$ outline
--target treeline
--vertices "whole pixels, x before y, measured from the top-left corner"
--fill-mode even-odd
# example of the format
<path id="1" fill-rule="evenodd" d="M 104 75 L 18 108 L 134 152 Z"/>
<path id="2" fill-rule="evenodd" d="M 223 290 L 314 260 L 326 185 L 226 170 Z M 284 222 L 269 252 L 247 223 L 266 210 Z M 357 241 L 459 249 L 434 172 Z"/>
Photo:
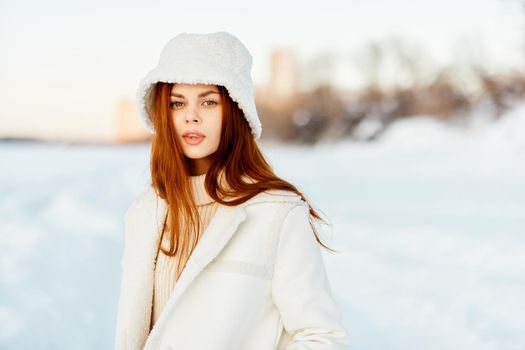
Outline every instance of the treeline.
<path id="1" fill-rule="evenodd" d="M 516 72 L 506 74 L 490 72 L 480 61 L 472 58 L 452 66 L 442 68 L 428 75 L 432 68 L 425 56 L 412 47 L 408 48 L 395 41 L 397 45 L 371 45 L 360 69 L 368 77 L 368 85 L 357 91 L 345 90 L 337 87 L 327 79 L 313 88 L 305 92 L 298 92 L 285 98 L 271 97 L 258 98 L 258 107 L 265 130 L 265 137 L 287 142 L 315 143 L 324 140 L 347 138 L 368 141 L 378 138 L 388 127 L 396 119 L 422 115 L 435 117 L 453 123 L 467 123 L 469 119 L 481 114 L 496 119 L 518 102 L 525 99 L 525 74 Z M 410 82 L 386 87 L 382 85 L 381 62 L 387 62 L 405 73 L 403 81 Z M 266 96 L 272 91 L 265 91 Z M 327 60 L 326 65 L 333 61 Z"/>

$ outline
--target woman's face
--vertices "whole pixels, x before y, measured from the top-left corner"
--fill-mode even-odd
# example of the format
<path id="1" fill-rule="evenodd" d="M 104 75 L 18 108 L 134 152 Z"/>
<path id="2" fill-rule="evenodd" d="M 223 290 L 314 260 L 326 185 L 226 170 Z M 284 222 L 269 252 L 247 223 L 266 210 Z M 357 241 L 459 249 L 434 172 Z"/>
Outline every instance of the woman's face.
<path id="1" fill-rule="evenodd" d="M 192 169 L 193 175 L 199 175 L 206 172 L 211 163 L 212 155 L 218 148 L 220 140 L 223 116 L 219 89 L 216 85 L 198 84 L 183 84 L 175 83 L 171 89 L 170 104 L 170 113 L 178 139 L 183 149 L 184 155 L 189 158 Z"/>

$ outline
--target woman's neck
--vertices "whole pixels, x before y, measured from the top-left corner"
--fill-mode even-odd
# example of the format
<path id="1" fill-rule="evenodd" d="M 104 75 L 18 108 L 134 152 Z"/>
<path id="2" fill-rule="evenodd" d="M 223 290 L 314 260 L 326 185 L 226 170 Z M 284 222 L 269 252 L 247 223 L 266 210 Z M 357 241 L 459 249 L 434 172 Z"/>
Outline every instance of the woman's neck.
<path id="1" fill-rule="evenodd" d="M 210 167 L 212 163 L 212 155 L 209 155 L 209 156 L 197 159 L 188 159 L 189 163 L 190 173 L 191 176 L 197 176 L 201 175 L 206 174 Z"/>

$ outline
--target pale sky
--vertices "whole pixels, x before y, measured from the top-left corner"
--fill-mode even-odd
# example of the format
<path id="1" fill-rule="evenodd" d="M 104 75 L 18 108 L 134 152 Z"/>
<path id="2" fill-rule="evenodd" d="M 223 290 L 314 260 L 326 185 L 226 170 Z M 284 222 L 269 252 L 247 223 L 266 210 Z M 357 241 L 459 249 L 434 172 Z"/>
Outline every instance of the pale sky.
<path id="1" fill-rule="evenodd" d="M 453 51 L 471 42 L 481 50 L 488 64 L 499 69 L 523 68 L 525 13 L 517 0 L 418 0 L 321 1 L 306 5 L 300 1 L 290 2 L 273 0 L 256 3 L 249 1 L 215 1 L 203 0 L 198 2 L 154 1 L 92 1 L 75 4 L 71 1 L 0 1 L 0 38 L 3 48 L 0 57 L 0 135 L 38 135 L 53 137 L 107 138 L 112 132 L 111 126 L 118 97 L 134 98 L 138 81 L 156 65 L 161 49 L 170 38 L 181 32 L 206 32 L 225 30 L 237 36 L 247 47 L 254 57 L 252 73 L 256 86 L 267 81 L 270 49 L 282 45 L 291 46 L 303 60 L 325 50 L 344 53 L 358 51 L 363 44 L 373 40 L 397 36 L 411 40 L 423 46 L 436 60 L 445 64 L 454 59 Z"/>

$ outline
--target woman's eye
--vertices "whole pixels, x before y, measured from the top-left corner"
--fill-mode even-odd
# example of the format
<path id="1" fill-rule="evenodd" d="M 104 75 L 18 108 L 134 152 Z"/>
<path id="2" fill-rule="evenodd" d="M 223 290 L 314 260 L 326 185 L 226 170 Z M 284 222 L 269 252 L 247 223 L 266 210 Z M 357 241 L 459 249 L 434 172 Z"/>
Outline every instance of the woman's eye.
<path id="1" fill-rule="evenodd" d="M 182 103 L 177 101 L 172 102 L 170 103 L 170 107 L 174 107 L 178 108 Z"/>
<path id="2" fill-rule="evenodd" d="M 170 103 L 170 107 L 173 108 L 182 108 L 184 104 L 183 102 L 178 101 L 174 101 Z M 219 103 L 213 100 L 207 100 L 203 102 L 204 105 L 208 107 L 213 106 L 218 104 Z"/>

